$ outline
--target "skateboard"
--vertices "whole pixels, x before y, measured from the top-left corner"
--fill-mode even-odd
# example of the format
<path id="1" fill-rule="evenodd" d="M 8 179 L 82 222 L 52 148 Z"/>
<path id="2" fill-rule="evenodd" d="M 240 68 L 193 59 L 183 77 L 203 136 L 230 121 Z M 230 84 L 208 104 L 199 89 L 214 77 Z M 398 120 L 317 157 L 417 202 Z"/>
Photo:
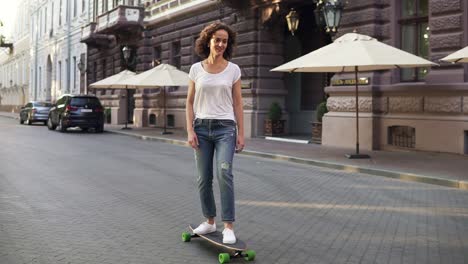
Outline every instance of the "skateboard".
<path id="1" fill-rule="evenodd" d="M 196 226 L 191 224 L 190 223 L 189 228 L 192 232 L 192 233 L 186 232 L 182 232 L 182 241 L 189 242 L 193 238 L 201 237 L 211 243 L 224 249 L 229 251 L 231 253 L 220 253 L 218 259 L 221 264 L 229 262 L 231 258 L 243 258 L 248 261 L 253 261 L 256 255 L 255 251 L 251 250 L 247 250 L 246 243 L 238 239 L 235 244 L 226 244 L 222 243 L 223 236 L 221 232 L 217 231 L 208 234 L 202 235 L 192 234 Z"/>

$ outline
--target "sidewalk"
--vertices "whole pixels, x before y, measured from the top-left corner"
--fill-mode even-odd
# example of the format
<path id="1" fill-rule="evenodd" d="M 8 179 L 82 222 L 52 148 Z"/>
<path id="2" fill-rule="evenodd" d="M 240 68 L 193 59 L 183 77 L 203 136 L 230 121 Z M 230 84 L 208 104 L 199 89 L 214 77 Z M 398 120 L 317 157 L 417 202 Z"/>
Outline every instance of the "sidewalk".
<path id="1" fill-rule="evenodd" d="M 327 147 L 316 144 L 302 144 L 268 140 L 261 138 L 247 138 L 246 147 L 242 154 L 306 164 L 347 171 L 364 173 L 377 176 L 381 176 L 405 180 L 439 185 L 468 190 L 468 156 L 442 153 L 411 151 L 360 151 L 364 153 L 370 155 L 370 159 L 356 160 L 348 159 L 343 155 L 350 153 L 354 153 L 354 149 Z M 105 131 L 139 138 L 145 140 L 150 140 L 182 145 L 186 145 L 186 135 L 184 130 L 176 129 L 166 129 L 173 134 L 162 135 L 162 128 L 134 128 L 130 130 L 122 130 L 123 125 L 105 125 Z M 0 112 L 0 116 L 17 118 L 18 114 Z"/>
<path id="2" fill-rule="evenodd" d="M 370 155 L 371 159 L 354 160 L 345 158 L 346 153 L 354 153 L 354 149 L 327 147 L 316 144 L 302 144 L 268 140 L 261 138 L 247 138 L 246 147 L 242 154 L 306 164 L 335 169 L 400 179 L 404 180 L 434 184 L 463 189 L 468 189 L 468 156 L 442 153 L 409 151 L 360 151 Z M 174 134 L 162 135 L 162 128 L 134 128 L 130 130 L 122 130 L 123 125 L 106 125 L 105 131 L 131 136 L 147 140 L 151 140 L 181 145 L 186 145 L 186 134 L 184 130 L 176 129 L 166 129 Z"/>

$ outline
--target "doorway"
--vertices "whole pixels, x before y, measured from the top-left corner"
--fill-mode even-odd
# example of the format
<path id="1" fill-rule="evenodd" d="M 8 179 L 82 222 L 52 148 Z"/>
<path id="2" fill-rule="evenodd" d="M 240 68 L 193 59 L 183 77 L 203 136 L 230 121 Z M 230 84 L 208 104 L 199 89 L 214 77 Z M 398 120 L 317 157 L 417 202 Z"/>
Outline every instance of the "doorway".
<path id="1" fill-rule="evenodd" d="M 295 135 L 303 135 L 310 136 L 312 128 L 310 122 L 315 120 L 315 112 L 317 105 L 326 99 L 324 89 L 329 82 L 331 76 L 326 73 L 289 73 L 285 75 L 285 86 L 288 92 L 286 99 L 286 104 L 289 115 L 288 125 L 290 134 Z M 294 36 L 292 36 L 287 27 L 284 28 L 285 49 L 284 51 L 285 61 L 290 61 L 318 49 L 331 43 L 331 37 L 315 24 L 314 5 L 307 4 L 303 6 L 296 6 L 295 9 L 299 11 L 300 20 L 299 27 Z"/>
<path id="2" fill-rule="evenodd" d="M 135 107 L 135 100 L 134 95 L 136 91 L 135 89 L 128 89 L 127 92 L 127 119 L 129 120 L 127 120 L 129 124 L 133 124 L 133 115 Z"/>

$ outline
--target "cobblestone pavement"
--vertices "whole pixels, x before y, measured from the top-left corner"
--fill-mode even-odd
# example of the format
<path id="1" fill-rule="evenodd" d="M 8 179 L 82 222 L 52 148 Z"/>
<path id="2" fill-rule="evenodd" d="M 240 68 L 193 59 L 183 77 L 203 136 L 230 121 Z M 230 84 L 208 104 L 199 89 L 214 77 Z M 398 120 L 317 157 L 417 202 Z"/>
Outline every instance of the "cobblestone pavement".
<path id="1" fill-rule="evenodd" d="M 201 219 L 200 208 L 195 186 L 196 178 L 192 151 L 184 147 L 156 142 L 149 142 L 108 133 L 100 134 L 73 132 L 65 134 L 49 131 L 43 126 L 21 126 L 14 120 L 0 119 L 0 264 L 35 263 L 47 264 L 194 263 L 216 263 L 219 250 L 200 240 L 184 243 L 179 238 L 187 223 L 198 223 Z M 256 263 L 468 263 L 468 192 L 441 186 L 402 181 L 298 164 L 246 156 L 237 156 L 234 167 L 236 183 L 237 217 L 236 228 L 238 236 L 257 252 Z M 232 263 L 246 263 L 243 259 Z"/>

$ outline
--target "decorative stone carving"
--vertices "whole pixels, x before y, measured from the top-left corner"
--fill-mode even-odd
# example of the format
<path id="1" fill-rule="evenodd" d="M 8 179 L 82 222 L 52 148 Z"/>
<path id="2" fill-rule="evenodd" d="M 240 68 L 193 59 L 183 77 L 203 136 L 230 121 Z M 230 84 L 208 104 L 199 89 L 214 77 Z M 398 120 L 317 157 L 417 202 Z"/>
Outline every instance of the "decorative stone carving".
<path id="1" fill-rule="evenodd" d="M 463 97 L 463 113 L 467 113 L 468 115 L 468 96 L 464 96 L 466 97 Z"/>
<path id="2" fill-rule="evenodd" d="M 354 112 L 355 110 L 355 97 L 343 96 L 339 96 L 335 97 L 331 97 L 327 99 L 327 107 L 329 111 L 338 112 Z M 359 111 L 362 112 L 371 112 L 372 110 L 372 98 L 370 97 L 359 97 Z"/>
<path id="3" fill-rule="evenodd" d="M 425 100 L 424 108 L 425 112 L 430 112 L 451 113 L 460 113 L 462 110 L 462 98 L 458 96 L 446 97 L 437 97 L 433 96 L 435 97 L 426 97 Z"/>
<path id="4" fill-rule="evenodd" d="M 407 113 L 422 112 L 423 110 L 423 98 L 421 97 L 404 97 L 398 96 L 400 97 L 389 97 L 389 112 L 403 113 Z"/>
<path id="5" fill-rule="evenodd" d="M 373 111 L 379 113 L 386 113 L 389 111 L 388 106 L 388 97 L 380 97 L 378 98 L 374 98 L 373 101 Z"/>

